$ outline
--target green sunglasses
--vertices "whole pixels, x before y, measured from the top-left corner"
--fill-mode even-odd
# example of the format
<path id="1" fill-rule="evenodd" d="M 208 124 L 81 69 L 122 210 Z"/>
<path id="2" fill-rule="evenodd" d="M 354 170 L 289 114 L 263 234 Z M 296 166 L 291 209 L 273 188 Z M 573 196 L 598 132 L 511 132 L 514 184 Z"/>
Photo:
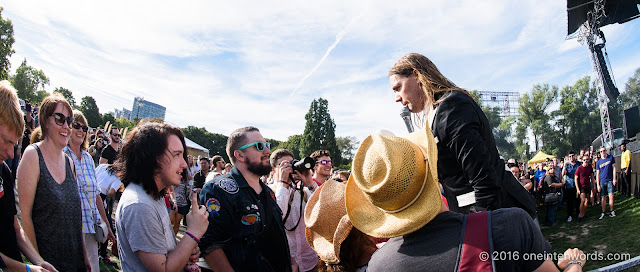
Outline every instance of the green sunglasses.
<path id="1" fill-rule="evenodd" d="M 242 150 L 250 147 L 255 145 L 256 149 L 259 151 L 263 151 L 265 147 L 270 150 L 271 145 L 270 144 L 269 142 L 254 142 L 242 146 L 237 149 L 238 150 Z"/>

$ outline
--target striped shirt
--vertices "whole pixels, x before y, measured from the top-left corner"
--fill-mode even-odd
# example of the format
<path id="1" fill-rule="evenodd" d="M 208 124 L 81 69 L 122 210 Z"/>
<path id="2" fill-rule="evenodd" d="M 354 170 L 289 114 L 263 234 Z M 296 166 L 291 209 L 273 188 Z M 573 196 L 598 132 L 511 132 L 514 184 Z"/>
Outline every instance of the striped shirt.
<path id="1" fill-rule="evenodd" d="M 100 192 L 97 183 L 93 159 L 89 153 L 83 150 L 81 158 L 80 160 L 73 151 L 67 146 L 62 150 L 73 160 L 75 167 L 78 192 L 79 194 L 82 206 L 82 227 L 83 233 L 87 233 L 91 234 L 95 233 L 94 225 L 101 222 L 100 214 L 96 205 L 96 198 Z"/>

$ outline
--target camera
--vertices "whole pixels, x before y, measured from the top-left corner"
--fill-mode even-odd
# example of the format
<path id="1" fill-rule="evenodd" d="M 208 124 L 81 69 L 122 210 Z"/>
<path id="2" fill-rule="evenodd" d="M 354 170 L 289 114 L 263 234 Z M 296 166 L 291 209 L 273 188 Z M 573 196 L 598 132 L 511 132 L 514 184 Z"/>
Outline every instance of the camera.
<path id="1" fill-rule="evenodd" d="M 293 170 L 296 170 L 300 172 L 303 172 L 314 168 L 316 163 L 313 159 L 309 157 L 306 157 L 301 160 L 297 160 L 295 159 L 289 163 L 292 165 Z"/>

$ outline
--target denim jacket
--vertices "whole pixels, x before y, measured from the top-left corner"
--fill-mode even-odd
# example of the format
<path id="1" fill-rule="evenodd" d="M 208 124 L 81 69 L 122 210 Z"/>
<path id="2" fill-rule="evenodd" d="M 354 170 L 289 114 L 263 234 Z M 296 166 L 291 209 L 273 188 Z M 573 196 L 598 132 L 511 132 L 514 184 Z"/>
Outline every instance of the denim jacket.
<path id="1" fill-rule="evenodd" d="M 232 267 L 237 271 L 276 271 L 278 267 L 292 269 L 288 244 L 282 221 L 282 212 L 276 203 L 274 193 L 264 184 L 260 182 L 263 191 L 272 196 L 267 198 L 267 203 L 262 203 L 259 196 L 249 185 L 238 169 L 234 167 L 229 173 L 218 177 L 212 181 L 205 184 L 200 194 L 200 203 L 205 205 L 209 214 L 209 225 L 207 231 L 201 239 L 200 247 L 203 257 L 217 249 L 222 248 Z M 270 222 L 276 223 L 281 235 L 277 239 L 278 245 L 269 245 L 263 242 L 267 219 L 265 209 L 270 209 L 270 214 L 274 217 Z M 278 259 L 275 263 L 269 263 L 265 257 L 265 253 L 270 253 L 278 248 L 286 249 L 286 254 L 282 251 L 282 260 Z"/>

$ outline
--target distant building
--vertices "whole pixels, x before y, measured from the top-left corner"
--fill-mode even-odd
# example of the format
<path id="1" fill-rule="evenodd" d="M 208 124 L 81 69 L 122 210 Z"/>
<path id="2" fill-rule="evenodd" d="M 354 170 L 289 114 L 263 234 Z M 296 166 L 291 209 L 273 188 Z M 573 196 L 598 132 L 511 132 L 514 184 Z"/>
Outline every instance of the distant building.
<path id="1" fill-rule="evenodd" d="M 117 119 L 124 118 L 128 120 L 131 120 L 130 115 L 131 117 L 131 111 L 125 108 L 122 108 L 122 110 L 115 109 L 113 113 L 113 116 Z"/>
<path id="2" fill-rule="evenodd" d="M 136 97 L 134 101 L 132 109 L 130 113 L 129 120 L 133 121 L 137 118 L 138 120 L 153 118 L 159 118 L 164 120 L 166 112 L 166 108 L 158 104 L 144 100 L 144 98 L 140 97 Z"/>

